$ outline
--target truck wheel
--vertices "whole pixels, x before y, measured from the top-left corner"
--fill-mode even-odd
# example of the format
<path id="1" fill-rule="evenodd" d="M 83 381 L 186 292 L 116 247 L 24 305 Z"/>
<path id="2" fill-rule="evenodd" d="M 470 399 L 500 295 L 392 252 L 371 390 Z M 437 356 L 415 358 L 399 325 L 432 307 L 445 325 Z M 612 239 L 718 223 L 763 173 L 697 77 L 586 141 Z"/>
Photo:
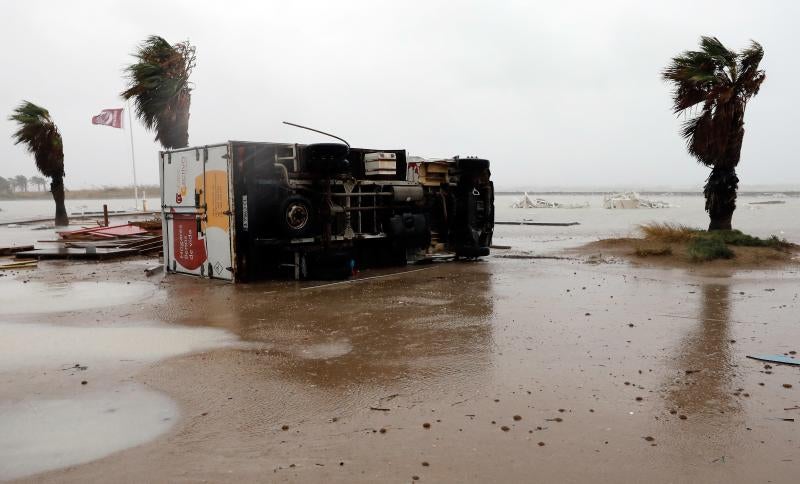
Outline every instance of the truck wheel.
<path id="1" fill-rule="evenodd" d="M 480 172 L 489 168 L 490 164 L 489 160 L 478 158 L 458 158 L 458 167 L 462 170 L 473 172 Z"/>
<path id="2" fill-rule="evenodd" d="M 300 195 L 292 195 L 285 199 L 281 206 L 279 214 L 279 221 L 283 234 L 289 238 L 303 238 L 308 236 L 311 232 L 313 228 L 313 220 L 314 216 L 311 202 L 306 198 Z"/>

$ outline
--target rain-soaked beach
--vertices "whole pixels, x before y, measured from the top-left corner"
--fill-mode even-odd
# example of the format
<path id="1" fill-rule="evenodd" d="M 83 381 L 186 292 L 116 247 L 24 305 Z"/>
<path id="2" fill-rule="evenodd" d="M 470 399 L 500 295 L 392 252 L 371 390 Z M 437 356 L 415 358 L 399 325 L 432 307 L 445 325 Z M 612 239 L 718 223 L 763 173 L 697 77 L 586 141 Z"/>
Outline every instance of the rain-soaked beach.
<path id="1" fill-rule="evenodd" d="M 614 258 L 563 251 L 603 235 L 632 230 L 635 220 L 669 219 L 672 209 L 597 216 L 628 218 L 599 227 L 578 210 L 534 210 L 519 214 L 500 207 L 497 212 L 512 218 L 581 219 L 582 226 L 553 228 L 498 226 L 494 243 L 513 246 L 479 262 L 444 263 L 362 273 L 359 279 L 341 283 L 285 282 L 234 285 L 184 277 L 143 274 L 154 258 L 102 263 L 40 262 L 38 269 L 10 272 L 0 279 L 0 429 L 0 478 L 41 482 L 134 481 L 450 482 L 495 480 L 503 482 L 719 482 L 794 482 L 799 462 L 800 376 L 797 367 L 761 364 L 746 355 L 800 351 L 797 265 L 768 270 L 646 268 Z M 790 241 L 797 226 L 780 215 L 798 201 L 791 197 L 786 204 L 757 209 L 752 217 L 741 209 L 744 228 L 757 232 L 761 220 L 785 221 Z"/>

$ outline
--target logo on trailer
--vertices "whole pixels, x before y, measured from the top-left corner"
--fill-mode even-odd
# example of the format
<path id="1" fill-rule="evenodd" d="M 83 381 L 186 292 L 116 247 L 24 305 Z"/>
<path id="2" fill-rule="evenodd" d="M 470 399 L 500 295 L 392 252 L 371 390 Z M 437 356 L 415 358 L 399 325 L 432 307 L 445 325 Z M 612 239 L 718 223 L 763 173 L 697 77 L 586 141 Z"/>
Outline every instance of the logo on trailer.
<path id="1" fill-rule="evenodd" d="M 198 220 L 194 214 L 178 214 L 172 212 L 174 237 L 173 242 L 173 251 L 175 259 L 179 264 L 188 270 L 196 270 L 207 260 L 207 256 L 204 238 L 202 232 L 198 232 Z"/>

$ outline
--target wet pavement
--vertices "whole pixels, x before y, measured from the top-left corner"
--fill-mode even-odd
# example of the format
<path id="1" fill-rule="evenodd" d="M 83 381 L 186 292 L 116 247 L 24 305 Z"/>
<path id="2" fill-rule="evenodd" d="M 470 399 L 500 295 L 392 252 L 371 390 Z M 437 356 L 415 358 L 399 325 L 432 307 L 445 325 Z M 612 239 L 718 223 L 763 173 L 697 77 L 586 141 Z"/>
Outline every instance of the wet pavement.
<path id="1" fill-rule="evenodd" d="M 176 276 L 147 279 L 140 271 L 148 262 L 71 265 L 70 283 L 119 283 L 134 274 L 133 289 L 120 289 L 113 304 L 103 304 L 105 291 L 94 291 L 98 306 L 83 303 L 48 315 L 34 310 L 2 315 L 4 335 L 12 324 L 34 340 L 51 338 L 76 351 L 45 342 L 27 353 L 7 347 L 16 356 L 0 358 L 0 421 L 31 420 L 29 454 L 54 463 L 52 451 L 37 444 L 48 439 L 47 427 L 13 404 L 30 397 L 52 422 L 74 418 L 86 427 L 53 426 L 61 432 L 105 447 L 107 425 L 91 416 L 105 408 L 146 408 L 121 422 L 171 420 L 146 435 L 108 442 L 106 454 L 83 453 L 71 463 L 92 462 L 35 475 L 35 481 L 81 482 L 107 480 L 110 475 L 121 481 L 433 482 L 631 482 L 795 482 L 800 456 L 796 418 L 800 420 L 800 369 L 748 360 L 746 354 L 800 352 L 800 328 L 797 324 L 799 275 L 796 269 L 730 272 L 645 268 L 587 259 L 539 260 L 490 258 L 483 262 L 414 266 L 400 274 L 378 271 L 362 274 L 374 278 L 334 284 L 278 282 L 236 286 Z M 48 285 L 64 283 L 63 270 L 45 265 L 27 276 L 32 292 L 16 296 L 47 302 Z M 0 463 L 11 461 L 20 441 L 0 439 Z M 117 356 L 138 362 L 111 361 L 124 348 L 147 348 L 146 355 Z M 88 370 L 63 371 L 61 365 L 79 364 L 100 353 Z M 18 366 L 30 359 L 43 361 L 35 369 Z M 153 397 L 149 404 L 131 405 L 132 399 Z M 40 404 L 39 393 L 62 403 Z M 73 340 L 60 331 L 84 331 Z M 25 467 L 28 473 L 57 467 Z M 131 327 L 155 334 L 125 333 Z M 97 398 L 96 387 L 110 391 Z M 40 381 L 33 375 L 48 368 Z M 156 351 L 162 342 L 170 351 Z"/>

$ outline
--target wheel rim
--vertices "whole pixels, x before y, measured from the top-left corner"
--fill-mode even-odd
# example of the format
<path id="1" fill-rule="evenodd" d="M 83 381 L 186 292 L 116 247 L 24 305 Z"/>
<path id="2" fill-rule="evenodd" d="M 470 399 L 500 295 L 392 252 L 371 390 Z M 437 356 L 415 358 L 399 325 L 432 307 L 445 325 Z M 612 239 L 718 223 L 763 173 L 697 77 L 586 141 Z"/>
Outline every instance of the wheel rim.
<path id="1" fill-rule="evenodd" d="M 309 212 L 306 206 L 301 203 L 292 203 L 287 207 L 286 214 L 286 223 L 288 227 L 294 230 L 301 230 L 309 223 Z"/>

